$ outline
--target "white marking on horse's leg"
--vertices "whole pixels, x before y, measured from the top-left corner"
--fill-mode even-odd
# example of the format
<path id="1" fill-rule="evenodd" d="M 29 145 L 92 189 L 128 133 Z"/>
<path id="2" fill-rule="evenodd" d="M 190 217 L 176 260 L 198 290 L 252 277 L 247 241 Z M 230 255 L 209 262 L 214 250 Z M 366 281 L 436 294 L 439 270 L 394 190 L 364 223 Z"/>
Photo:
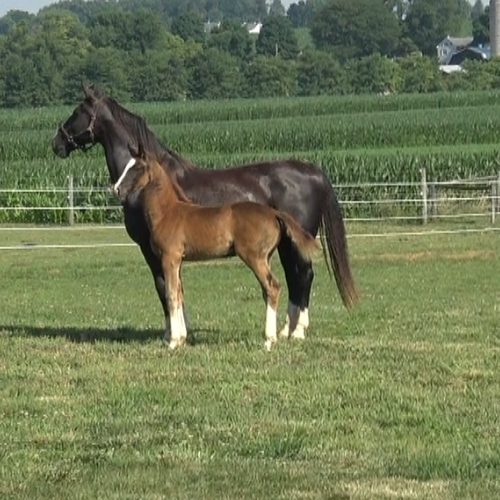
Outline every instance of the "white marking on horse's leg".
<path id="1" fill-rule="evenodd" d="M 281 336 L 279 337 L 288 338 L 291 330 L 292 331 L 295 329 L 297 325 L 299 314 L 299 307 L 295 305 L 289 300 L 288 305 L 287 314 L 284 327 L 282 329 L 279 334 Z"/>
<path id="2" fill-rule="evenodd" d="M 123 172 L 116 183 L 114 184 L 113 189 L 115 193 L 118 193 L 118 190 L 119 186 L 123 180 L 130 169 L 131 168 L 136 164 L 136 160 L 132 157 L 126 165 Z"/>
<path id="3" fill-rule="evenodd" d="M 170 349 L 174 349 L 181 344 L 181 324 L 179 318 L 179 309 L 175 303 L 174 309 L 170 313 L 170 318 L 171 334 L 169 346 Z"/>
<path id="4" fill-rule="evenodd" d="M 187 331 L 183 307 L 182 303 L 178 309 L 179 319 L 181 329 L 180 330 L 180 338 L 183 344 L 186 342 L 187 336 Z"/>
<path id="5" fill-rule="evenodd" d="M 308 308 L 304 308 L 306 309 L 300 311 L 297 324 L 291 335 L 292 338 L 297 339 L 305 339 L 305 330 L 308 328 L 309 324 Z"/>
<path id="6" fill-rule="evenodd" d="M 266 310 L 266 315 L 265 338 L 266 338 L 265 345 L 266 349 L 270 350 L 273 344 L 277 342 L 276 329 L 276 310 L 271 307 L 268 302 Z"/>

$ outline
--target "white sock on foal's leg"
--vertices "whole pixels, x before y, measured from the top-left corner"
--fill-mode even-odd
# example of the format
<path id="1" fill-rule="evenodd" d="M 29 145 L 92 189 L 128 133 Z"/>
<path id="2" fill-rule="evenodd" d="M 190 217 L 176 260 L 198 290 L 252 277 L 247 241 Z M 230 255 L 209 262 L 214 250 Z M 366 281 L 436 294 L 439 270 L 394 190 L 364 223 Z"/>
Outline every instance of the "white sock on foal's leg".
<path id="1" fill-rule="evenodd" d="M 171 331 L 169 347 L 170 349 L 174 349 L 182 343 L 181 338 L 181 324 L 179 318 L 179 308 L 175 307 L 173 311 L 171 311 L 170 318 L 170 323 Z"/>
<path id="2" fill-rule="evenodd" d="M 295 328 L 291 334 L 291 338 L 298 339 L 305 339 L 305 331 L 309 325 L 308 308 L 299 311 L 297 324 Z"/>
<path id="3" fill-rule="evenodd" d="M 166 316 L 165 321 L 165 329 L 163 338 L 164 342 L 168 343 L 170 342 L 171 332 L 170 318 Z M 183 337 L 183 338 L 187 338 L 187 328 L 190 328 L 190 325 L 189 320 L 183 306 L 182 307 L 181 315 L 182 319 L 182 325 L 183 329 L 186 333 Z"/>
<path id="4" fill-rule="evenodd" d="M 273 344 L 277 342 L 276 329 L 276 316 L 277 318 L 276 311 L 267 303 L 266 313 L 266 317 L 265 336 L 266 339 L 265 344 L 266 349 L 270 350 Z"/>
<path id="5" fill-rule="evenodd" d="M 178 310 L 179 319 L 180 327 L 180 338 L 183 345 L 186 341 L 187 337 L 187 331 L 184 313 L 183 309 L 183 305 L 181 304 Z"/>
<path id="6" fill-rule="evenodd" d="M 284 327 L 282 329 L 279 333 L 280 337 L 287 338 L 289 337 L 291 331 L 295 330 L 298 321 L 299 315 L 299 307 L 295 305 L 289 300 L 288 305 L 287 314 Z"/>

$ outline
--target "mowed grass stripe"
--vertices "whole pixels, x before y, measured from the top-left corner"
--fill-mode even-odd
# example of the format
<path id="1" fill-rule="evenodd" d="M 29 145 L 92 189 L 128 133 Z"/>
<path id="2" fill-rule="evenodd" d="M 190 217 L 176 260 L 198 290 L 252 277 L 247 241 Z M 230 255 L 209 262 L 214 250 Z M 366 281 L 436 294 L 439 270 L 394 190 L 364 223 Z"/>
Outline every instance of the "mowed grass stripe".
<path id="1" fill-rule="evenodd" d="M 282 342 L 269 354 L 263 348 L 264 305 L 252 274 L 241 264 L 183 266 L 187 307 L 194 330 L 191 347 L 170 354 L 160 342 L 162 319 L 149 273 L 138 252 L 130 250 L 41 251 L 1 255 L 0 324 L 0 454 L 0 495 L 9 498 L 151 498 L 450 498 L 494 498 L 500 493 L 498 444 L 500 399 L 497 372 L 500 350 L 497 277 L 500 265 L 495 234 L 350 241 L 353 268 L 362 293 L 362 303 L 350 313 L 345 311 L 320 259 L 315 266 L 310 330 L 304 343 Z M 280 321 L 286 308 L 285 293 L 280 306 Z M 272 265 L 284 281 L 277 260 Z"/>

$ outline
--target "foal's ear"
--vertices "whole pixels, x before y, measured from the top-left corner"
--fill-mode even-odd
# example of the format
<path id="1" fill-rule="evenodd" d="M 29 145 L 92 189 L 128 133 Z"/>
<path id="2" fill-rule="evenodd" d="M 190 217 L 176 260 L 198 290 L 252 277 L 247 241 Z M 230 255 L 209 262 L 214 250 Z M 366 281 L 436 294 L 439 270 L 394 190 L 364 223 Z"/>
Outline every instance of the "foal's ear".
<path id="1" fill-rule="evenodd" d="M 146 154 L 143 145 L 139 142 L 136 149 L 133 145 L 129 143 L 128 146 L 129 151 L 132 157 L 138 159 L 142 160 L 146 160 Z"/>
<path id="2" fill-rule="evenodd" d="M 137 146 L 137 148 L 133 146 L 133 145 L 129 143 L 128 146 L 129 151 L 132 157 L 143 160 L 146 160 L 146 153 L 143 145 L 140 141 Z"/>
<path id="3" fill-rule="evenodd" d="M 138 155 L 140 159 L 145 160 L 146 160 L 146 153 L 143 145 L 140 141 L 138 144 Z"/>
<path id="4" fill-rule="evenodd" d="M 140 157 L 139 153 L 139 149 L 136 149 L 132 144 L 128 143 L 128 148 L 130 153 L 133 158 L 138 158 Z"/>

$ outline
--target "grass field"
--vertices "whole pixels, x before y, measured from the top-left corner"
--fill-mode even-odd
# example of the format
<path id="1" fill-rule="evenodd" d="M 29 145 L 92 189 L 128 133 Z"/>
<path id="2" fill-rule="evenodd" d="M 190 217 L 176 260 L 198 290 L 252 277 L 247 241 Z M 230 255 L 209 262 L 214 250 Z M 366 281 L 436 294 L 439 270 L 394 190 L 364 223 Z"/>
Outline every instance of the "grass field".
<path id="1" fill-rule="evenodd" d="M 310 312 L 311 325 L 305 342 L 281 342 L 270 354 L 263 349 L 264 306 L 253 275 L 236 260 L 184 267 L 184 278 L 187 306 L 193 329 L 190 346 L 171 354 L 160 341 L 163 321 L 148 270 L 136 247 L 81 249 L 39 249 L 0 251 L 0 499 L 55 499 L 222 499 L 418 499 L 496 498 L 500 497 L 500 390 L 498 370 L 500 355 L 499 249 L 497 232 L 373 238 L 358 236 L 350 239 L 352 267 L 362 293 L 362 302 L 350 313 L 346 312 L 319 256 Z M 122 230 L 81 229 L 40 231 L 0 231 L 1 245 L 124 243 L 129 241 Z M 372 232 L 372 228 L 350 227 L 350 234 Z M 284 291 L 279 311 L 282 322 L 287 299 Z M 284 282 L 277 258 L 273 267 Z M 402 228 L 385 226 L 385 234 Z"/>

